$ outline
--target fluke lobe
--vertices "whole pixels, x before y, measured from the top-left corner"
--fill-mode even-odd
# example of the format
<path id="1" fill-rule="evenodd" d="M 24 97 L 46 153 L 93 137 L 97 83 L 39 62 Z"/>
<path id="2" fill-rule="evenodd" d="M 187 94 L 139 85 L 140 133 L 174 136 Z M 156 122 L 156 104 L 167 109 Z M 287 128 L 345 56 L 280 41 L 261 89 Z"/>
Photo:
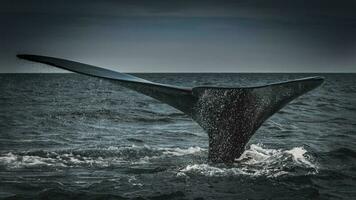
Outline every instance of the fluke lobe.
<path id="1" fill-rule="evenodd" d="M 209 160 L 218 163 L 231 163 L 243 153 L 245 146 L 251 137 L 267 118 L 274 114 L 288 103 L 299 96 L 317 87 L 322 84 L 324 78 L 318 77 L 312 77 L 277 83 L 255 87 L 216 87 L 205 86 L 189 88 L 157 83 L 126 74 L 77 62 L 56 58 L 44 56 L 20 54 L 16 56 L 19 58 L 42 63 L 86 75 L 107 79 L 114 83 L 118 83 L 123 86 L 144 94 L 163 102 L 183 112 L 189 116 L 195 121 L 208 133 L 209 139 Z"/>

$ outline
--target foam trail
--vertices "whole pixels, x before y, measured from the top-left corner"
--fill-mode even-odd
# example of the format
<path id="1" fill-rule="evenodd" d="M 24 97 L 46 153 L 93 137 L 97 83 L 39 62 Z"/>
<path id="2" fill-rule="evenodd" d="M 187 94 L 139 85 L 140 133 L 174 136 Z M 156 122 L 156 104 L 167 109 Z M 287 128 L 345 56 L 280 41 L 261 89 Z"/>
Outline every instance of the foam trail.
<path id="1" fill-rule="evenodd" d="M 83 166 L 90 167 L 94 166 L 102 168 L 116 166 L 120 166 L 126 163 L 144 164 L 149 163 L 153 159 L 157 159 L 169 157 L 175 157 L 199 154 L 206 151 L 206 149 L 194 146 L 193 147 L 183 148 L 172 147 L 158 148 L 152 147 L 148 145 L 132 145 L 130 146 L 125 146 L 121 147 L 111 146 L 101 149 L 80 149 L 82 150 L 69 149 L 61 151 L 19 152 L 9 152 L 5 154 L 0 154 L 0 165 L 10 168 L 20 168 L 41 166 L 52 167 L 61 167 L 65 168 L 70 167 L 79 167 Z"/>

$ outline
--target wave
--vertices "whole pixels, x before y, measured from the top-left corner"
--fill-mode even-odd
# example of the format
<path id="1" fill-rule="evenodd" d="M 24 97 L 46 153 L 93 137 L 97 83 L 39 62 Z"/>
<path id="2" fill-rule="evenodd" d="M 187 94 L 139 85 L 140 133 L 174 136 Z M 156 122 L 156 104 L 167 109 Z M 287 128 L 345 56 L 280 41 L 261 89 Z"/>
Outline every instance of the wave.
<path id="1" fill-rule="evenodd" d="M 56 188 L 50 188 L 43 190 L 39 192 L 35 199 L 53 199 L 51 197 L 56 197 L 56 199 L 86 199 L 84 200 L 91 199 L 117 199 L 121 200 L 138 199 L 151 199 L 155 200 L 170 199 L 187 199 L 186 196 L 185 191 L 161 191 L 157 193 L 153 193 L 146 191 L 139 190 L 134 193 L 130 193 L 123 195 L 112 193 L 95 192 L 89 191 L 79 191 L 65 188 L 61 187 Z M 94 186 L 89 188 L 96 192 L 98 188 L 93 188 Z M 22 199 L 14 195 L 14 197 L 8 199 Z M 133 186 L 137 186 L 141 187 L 143 185 L 137 184 L 132 184 Z M 132 198 L 126 196 L 128 195 L 132 195 Z M 28 199 L 33 199 L 32 197 Z M 197 200 L 200 198 L 196 198 Z"/>
<path id="2" fill-rule="evenodd" d="M 144 141 L 140 139 L 134 138 L 127 138 L 126 140 L 131 142 L 140 143 L 144 143 Z"/>
<path id="3" fill-rule="evenodd" d="M 342 159 L 352 158 L 355 159 L 356 157 L 356 151 L 353 150 L 348 148 L 339 148 L 328 152 L 329 155 L 335 158 Z"/>
<path id="4" fill-rule="evenodd" d="M 32 155 L 21 155 L 10 152 L 0 157 L 0 163 L 4 165 L 9 168 L 18 168 L 41 167 L 69 167 L 82 166 L 95 167 L 93 166 L 100 167 L 107 167 L 114 162 L 120 163 L 120 159 L 111 159 L 110 161 L 101 157 L 95 158 L 78 155 L 71 153 L 58 154 L 54 152 L 51 152 L 49 157 L 44 157 Z"/>
<path id="5" fill-rule="evenodd" d="M 318 172 L 318 166 L 314 160 L 303 147 L 295 147 L 287 150 L 279 149 L 270 149 L 266 148 L 261 144 L 252 144 L 235 162 L 232 166 L 222 165 L 214 165 L 207 163 L 196 163 L 200 161 L 197 156 L 206 156 L 207 149 L 195 146 L 186 148 L 170 147 L 153 147 L 146 145 L 135 145 L 120 147 L 114 146 L 98 149 L 90 149 L 78 150 L 72 149 L 53 151 L 12 152 L 10 152 L 0 155 L 0 166 L 7 168 L 36 168 L 40 167 L 61 168 L 72 168 L 79 167 L 94 168 L 125 167 L 133 165 L 139 167 L 132 170 L 138 173 L 157 173 L 165 169 L 147 168 L 146 164 L 159 164 L 163 160 L 178 160 L 175 158 L 182 157 L 179 162 L 187 163 L 185 156 L 189 156 L 188 163 L 185 167 L 173 171 L 179 176 L 184 175 L 225 176 L 244 175 L 256 177 L 260 176 L 271 177 L 278 177 L 284 175 L 297 175 L 314 174 Z"/>
<path id="6" fill-rule="evenodd" d="M 143 109 L 133 109 L 136 111 L 129 116 L 128 117 L 124 110 L 120 111 L 116 110 L 104 109 L 95 109 L 93 110 L 76 111 L 62 112 L 52 113 L 50 116 L 51 118 L 56 120 L 61 119 L 61 120 L 66 119 L 71 119 L 69 120 L 78 119 L 106 119 L 115 121 L 126 122 L 163 122 L 167 123 L 176 121 L 177 119 L 182 120 L 191 120 L 183 113 L 172 112 L 170 113 L 161 113 L 147 110 Z"/>
<path id="7" fill-rule="evenodd" d="M 155 159 L 163 159 L 165 158 L 197 154 L 205 151 L 205 149 L 198 147 L 180 148 L 174 147 L 156 148 L 145 145 L 137 146 L 139 145 L 132 145 L 130 146 L 122 147 L 110 146 L 106 148 L 98 149 L 91 149 L 77 150 L 73 149 L 54 151 L 43 151 L 21 152 L 10 152 L 0 155 L 0 165 L 9 168 L 47 167 L 89 167 L 102 168 L 132 164 L 145 164 Z"/>
<path id="8" fill-rule="evenodd" d="M 318 167 L 311 156 L 307 154 L 307 151 L 302 147 L 295 147 L 289 150 L 275 149 L 268 149 L 260 144 L 253 144 L 244 152 L 241 157 L 237 159 L 233 166 L 224 166 L 205 164 L 207 163 L 199 164 L 190 164 L 179 171 L 177 175 L 179 176 L 183 175 L 196 174 L 207 176 L 227 176 L 242 175 L 253 176 L 278 177 L 284 175 L 314 174 L 318 172 Z"/>
<path id="9" fill-rule="evenodd" d="M 190 147 L 186 149 L 176 148 L 160 148 L 160 150 L 163 150 L 163 154 L 166 155 L 181 156 L 186 155 L 199 153 L 199 152 L 203 151 L 203 149 L 199 147 Z"/>

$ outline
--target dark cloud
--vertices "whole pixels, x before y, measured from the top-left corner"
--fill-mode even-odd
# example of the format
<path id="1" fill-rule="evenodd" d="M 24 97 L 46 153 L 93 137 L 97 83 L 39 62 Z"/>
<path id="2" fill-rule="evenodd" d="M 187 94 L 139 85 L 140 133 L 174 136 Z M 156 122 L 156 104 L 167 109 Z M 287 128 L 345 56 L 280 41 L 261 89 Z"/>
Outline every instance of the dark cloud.
<path id="1" fill-rule="evenodd" d="M 37 0 L 22 1 L 18 0 L 4 0 L 0 9 L 1 12 L 13 12 L 17 13 L 30 12 L 45 13 L 54 14 L 52 13 L 79 15 L 92 15 L 129 16 L 163 16 L 196 17 L 241 17 L 267 19 L 312 21 L 316 19 L 324 21 L 346 20 L 350 22 L 356 19 L 356 1 L 352 0 L 343 0 L 339 1 L 325 0 L 276 0 L 272 1 L 260 0 L 222 0 L 218 1 L 204 0 L 192 0 L 188 1 L 174 0 L 166 0 L 154 1 L 150 0 L 132 1 L 119 1 L 78 0 L 74 1 L 66 0 L 59 1 Z"/>
<path id="2" fill-rule="evenodd" d="M 73 1 L 65 0 L 59 1 L 33 0 L 27 1 L 11 0 L 3 0 L 0 9 L 0 27 L 1 58 L 2 71 L 27 71 L 13 56 L 17 53 L 22 52 L 60 56 L 100 65 L 114 66 L 118 63 L 128 68 L 119 68 L 129 71 L 217 71 L 355 71 L 356 37 L 356 2 L 349 0 L 340 1 L 318 0 L 282 0 L 268 1 L 264 0 L 208 1 L 178 1 L 167 0 L 157 1 L 148 0 L 142 1 L 119 1 L 79 0 Z"/>

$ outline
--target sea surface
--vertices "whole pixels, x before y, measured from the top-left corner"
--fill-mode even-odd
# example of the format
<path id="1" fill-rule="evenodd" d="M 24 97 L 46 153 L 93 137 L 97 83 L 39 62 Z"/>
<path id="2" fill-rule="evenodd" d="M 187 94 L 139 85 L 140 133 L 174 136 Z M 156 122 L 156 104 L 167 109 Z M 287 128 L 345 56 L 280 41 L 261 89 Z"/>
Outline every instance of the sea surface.
<path id="1" fill-rule="evenodd" d="M 154 99 L 124 88 L 117 84 L 86 76 L 68 73 L 69 74 L 0 74 L 0 199 L 178 199 L 356 199 L 356 74 L 133 74 L 155 82 L 186 86 L 212 85 L 225 86 L 254 86 L 308 76 L 323 76 L 326 80 L 322 86 L 295 100 L 267 120 L 251 139 L 244 153 L 233 165 L 213 164 L 208 162 L 208 138 L 206 133 L 191 119 L 179 111 Z"/>

